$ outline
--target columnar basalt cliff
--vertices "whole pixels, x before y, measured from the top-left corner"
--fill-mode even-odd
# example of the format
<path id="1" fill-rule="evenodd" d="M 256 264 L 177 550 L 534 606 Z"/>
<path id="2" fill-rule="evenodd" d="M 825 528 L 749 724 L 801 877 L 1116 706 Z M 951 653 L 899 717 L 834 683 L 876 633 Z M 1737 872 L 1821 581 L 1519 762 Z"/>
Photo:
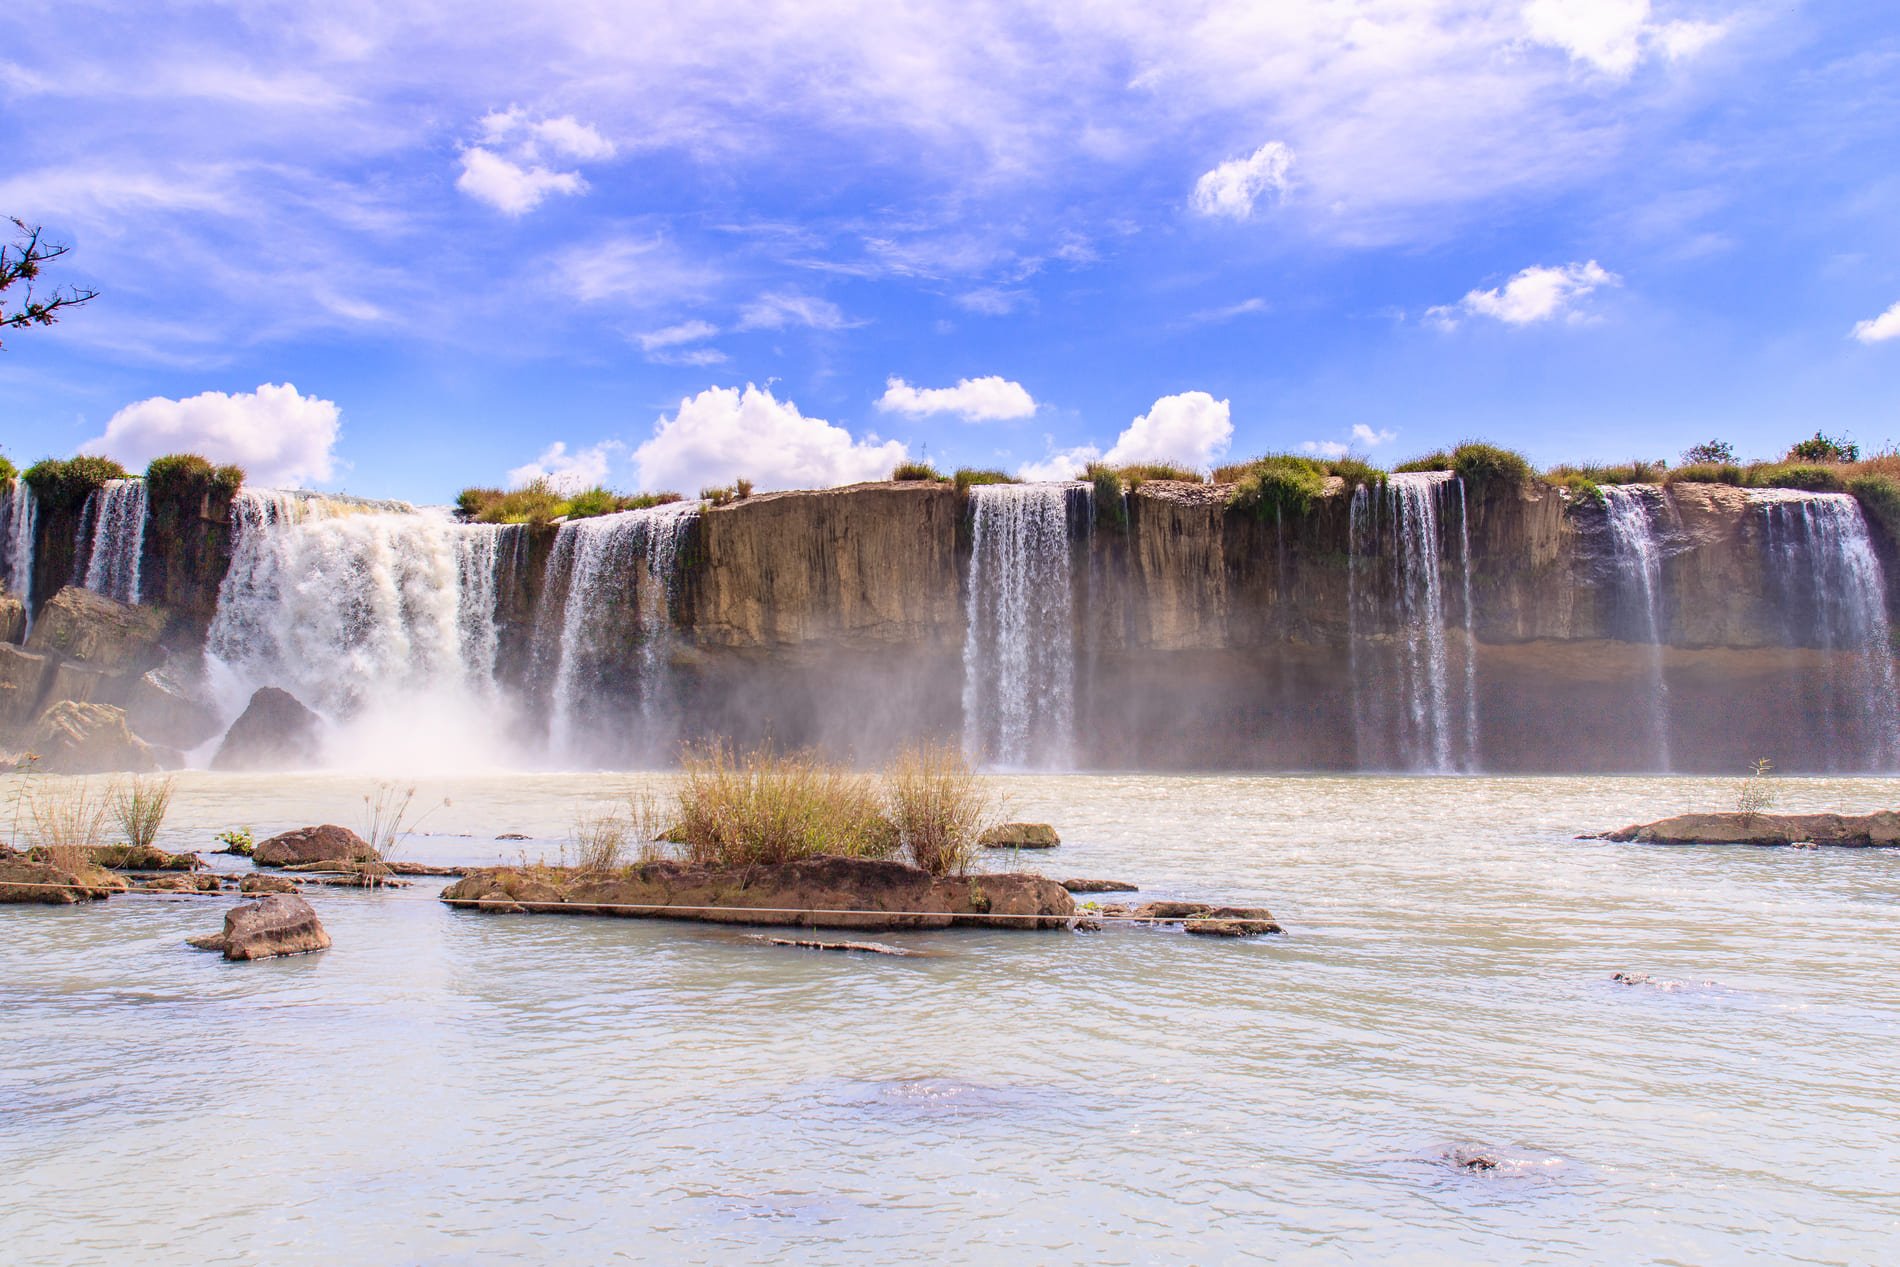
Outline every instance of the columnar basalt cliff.
<path id="1" fill-rule="evenodd" d="M 999 767 L 1278 770 L 1736 770 L 1761 754 L 1799 770 L 1900 768 L 1900 713 L 1890 637 L 1892 545 L 1847 496 L 1688 483 L 1610 488 L 1588 497 L 1537 482 L 1468 485 L 1429 471 L 1353 488 L 1334 477 L 1309 511 L 1266 515 L 1231 507 L 1226 486 L 1152 481 L 1101 507 L 1087 484 L 960 491 L 931 480 L 756 496 L 721 506 L 671 506 L 567 524 L 479 527 L 395 505 L 240 493 L 193 485 L 102 490 L 93 505 L 8 507 L 7 577 L 30 601 L 0 631 L 28 644 L 5 663 L 6 720 L 17 732 L 60 698 L 123 700 L 157 713 L 193 691 L 228 721 L 257 687 L 285 687 L 343 729 L 380 710 L 382 730 L 452 729 L 458 753 L 491 738 L 496 759 L 614 765 L 662 763 L 680 742 L 711 738 L 824 747 L 871 762 L 911 737 L 953 738 Z M 81 656 L 28 638 L 23 614 L 62 600 L 61 636 L 90 606 L 55 597 L 74 586 L 136 598 L 138 645 L 107 689 L 60 687 L 100 676 Z M 203 743 L 203 724 L 175 726 L 159 743 Z M 137 564 L 98 555 L 136 540 Z"/>

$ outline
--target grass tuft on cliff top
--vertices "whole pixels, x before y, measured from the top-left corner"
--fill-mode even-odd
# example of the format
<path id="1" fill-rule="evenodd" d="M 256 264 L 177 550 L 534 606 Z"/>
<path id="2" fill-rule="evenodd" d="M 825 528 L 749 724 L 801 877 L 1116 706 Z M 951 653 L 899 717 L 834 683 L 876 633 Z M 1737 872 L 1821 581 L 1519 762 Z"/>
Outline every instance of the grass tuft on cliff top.
<path id="1" fill-rule="evenodd" d="M 543 477 L 512 490 L 475 487 L 464 489 L 456 499 L 456 515 L 467 522 L 501 524 L 546 523 L 558 518 L 579 519 L 679 502 L 682 496 L 674 491 L 625 495 L 598 486 L 573 493 L 562 493 Z"/>
<path id="2" fill-rule="evenodd" d="M 25 472 L 23 477 L 44 509 L 52 510 L 69 509 L 83 503 L 88 496 L 110 480 L 127 478 L 127 471 L 114 460 L 94 455 L 82 455 L 66 460 L 48 458 L 36 463 Z"/>
<path id="3" fill-rule="evenodd" d="M 1228 498 L 1228 506 L 1269 522 L 1304 516 L 1316 507 L 1323 496 L 1328 473 L 1321 462 L 1287 454 L 1255 461 L 1249 465 L 1234 483 Z"/>
<path id="4" fill-rule="evenodd" d="M 916 482 L 920 481 L 945 482 L 949 479 L 928 462 L 920 461 L 906 461 L 898 464 L 893 470 L 890 476 L 892 482 Z"/>
<path id="5" fill-rule="evenodd" d="M 953 480 L 959 493 L 965 492 L 971 487 L 979 485 L 1016 484 L 1023 481 L 1000 470 L 964 467 L 957 470 L 953 476 Z"/>
<path id="6" fill-rule="evenodd" d="M 234 493 L 243 485 L 246 475 L 241 467 L 234 465 L 215 466 L 206 457 L 193 453 L 180 453 L 156 457 L 148 465 L 144 474 L 149 496 L 158 499 L 179 495 L 195 487 L 228 495 Z"/>

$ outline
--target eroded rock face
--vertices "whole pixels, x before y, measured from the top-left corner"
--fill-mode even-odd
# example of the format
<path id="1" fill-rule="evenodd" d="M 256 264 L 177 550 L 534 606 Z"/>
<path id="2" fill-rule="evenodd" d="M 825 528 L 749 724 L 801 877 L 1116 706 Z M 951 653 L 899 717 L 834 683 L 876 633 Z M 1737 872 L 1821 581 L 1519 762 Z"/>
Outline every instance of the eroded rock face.
<path id="1" fill-rule="evenodd" d="M 232 724 L 211 763 L 213 770 L 230 771 L 291 769 L 313 764 L 321 754 L 322 720 L 287 691 L 267 686 L 256 691 L 238 719 Z"/>
<path id="2" fill-rule="evenodd" d="M 26 633 L 26 618 L 25 605 L 17 596 L 0 593 L 0 643 L 18 644 L 23 641 Z"/>
<path id="3" fill-rule="evenodd" d="M 58 591 L 40 610 L 26 645 L 28 650 L 80 662 L 106 675 L 142 668 L 158 659 L 158 643 L 167 615 L 158 608 L 126 604 L 78 587 L 68 586 Z"/>
<path id="4" fill-rule="evenodd" d="M 249 961 L 328 949 L 332 943 L 312 907 L 303 898 L 290 894 L 273 894 L 233 908 L 226 913 L 223 932 L 189 941 L 196 948 L 221 952 L 228 961 Z"/>
<path id="5" fill-rule="evenodd" d="M 162 668 L 148 671 L 125 685 L 122 692 L 129 723 L 138 734 L 150 741 L 182 749 L 195 748 L 217 734 L 219 719 L 217 712 L 174 673 Z"/>
<path id="6" fill-rule="evenodd" d="M 707 868 L 680 862 L 652 862 L 613 872 L 584 873 L 558 868 L 488 868 L 476 870 L 443 891 L 442 900 L 458 907 L 493 913 L 603 914 L 635 918 L 672 918 L 707 922 L 880 930 L 940 928 L 963 924 L 1010 928 L 1065 928 L 1076 912 L 1072 897 L 1058 883 L 1041 876 L 1007 873 L 938 878 L 898 862 L 820 856 L 775 867 Z"/>
<path id="7" fill-rule="evenodd" d="M 160 752 L 131 733 L 124 710 L 110 705 L 62 700 L 45 709 L 25 738 L 24 747 L 41 758 L 36 768 L 49 773 L 84 774 L 111 772 L 152 772 L 161 768 Z"/>
<path id="8" fill-rule="evenodd" d="M 1613 841 L 1666 844 L 1742 844 L 1772 846 L 1803 844 L 1858 847 L 1900 847 L 1900 812 L 1882 811 L 1867 815 L 1707 813 L 1682 815 L 1604 834 L 1601 838 Z"/>
<path id="9" fill-rule="evenodd" d="M 287 867 L 316 863 L 372 863 L 381 861 L 374 848 L 349 828 L 332 823 L 291 830 L 269 838 L 255 846 L 252 855 L 254 864 L 261 867 Z"/>
<path id="10" fill-rule="evenodd" d="M 36 717 L 54 661 L 43 655 L 27 651 L 8 643 L 0 643 L 0 726 L 21 726 Z"/>

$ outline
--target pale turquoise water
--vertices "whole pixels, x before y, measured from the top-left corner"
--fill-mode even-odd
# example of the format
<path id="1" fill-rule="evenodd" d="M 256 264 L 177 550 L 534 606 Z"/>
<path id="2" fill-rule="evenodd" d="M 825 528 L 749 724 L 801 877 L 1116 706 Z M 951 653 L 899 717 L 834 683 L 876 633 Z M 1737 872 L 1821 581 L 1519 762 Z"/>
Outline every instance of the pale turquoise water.
<path id="1" fill-rule="evenodd" d="M 1055 821 L 1068 841 L 1038 869 L 1139 880 L 1152 892 L 1265 902 L 1289 928 L 1288 937 L 1231 944 L 1160 931 L 891 935 L 932 958 L 864 958 L 763 947 L 734 932 L 636 921 L 486 917 L 441 909 L 430 886 L 392 894 L 318 893 L 336 947 L 317 956 L 238 966 L 183 948 L 229 901 L 122 897 L 85 910 L 0 909 L 0 1171 L 9 1177 L 0 1224 L 8 1262 L 734 1262 L 1886 1262 L 1900 1239 L 1900 852 L 1672 849 L 1571 841 L 1574 832 L 1726 801 L 1728 785 L 1695 780 L 1086 778 L 1002 779 L 1022 816 Z M 404 856 L 475 862 L 542 848 L 488 839 L 501 830 L 559 837 L 579 796 L 617 794 L 625 779 L 504 776 L 424 788 L 417 801 L 452 798 L 424 827 L 450 833 L 410 842 Z M 196 843 L 216 827 L 355 820 L 366 784 L 341 777 L 190 776 L 182 786 L 169 844 Z M 1900 801 L 1900 783 L 1844 780 L 1789 783 L 1788 807 L 1869 808 Z M 1438 1160 L 1461 1142 L 1496 1149 L 1508 1165 L 1471 1175 Z M 1674 990 L 1613 985 L 1618 969 L 1687 983 Z"/>

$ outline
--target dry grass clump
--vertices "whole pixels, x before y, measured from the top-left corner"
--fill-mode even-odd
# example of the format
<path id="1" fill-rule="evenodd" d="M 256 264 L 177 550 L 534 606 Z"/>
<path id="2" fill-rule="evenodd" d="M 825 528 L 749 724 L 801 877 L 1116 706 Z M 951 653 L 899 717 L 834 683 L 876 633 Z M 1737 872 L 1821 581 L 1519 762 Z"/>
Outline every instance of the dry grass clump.
<path id="1" fill-rule="evenodd" d="M 881 773 L 886 809 L 899 849 L 912 864 L 935 875 L 964 874 L 978 853 L 980 836 L 990 826 L 996 810 L 993 798 L 959 749 L 939 742 L 906 749 Z"/>
<path id="2" fill-rule="evenodd" d="M 678 492 L 623 494 L 598 486 L 570 493 L 560 490 L 544 477 L 510 490 L 475 487 L 465 489 L 457 496 L 457 515 L 465 521 L 501 524 L 545 523 L 557 519 L 581 519 L 682 501 Z"/>
<path id="3" fill-rule="evenodd" d="M 151 848 L 166 816 L 175 790 L 175 780 L 169 777 L 131 776 L 112 785 L 110 792 L 110 811 L 127 843 L 142 849 Z"/>
<path id="4" fill-rule="evenodd" d="M 42 784 L 30 792 L 27 807 L 34 837 L 43 857 L 53 865 L 70 872 L 77 872 L 90 865 L 90 851 L 104 843 L 104 831 L 110 808 L 105 798 L 98 795 L 86 781 Z"/>
<path id="5" fill-rule="evenodd" d="M 688 751 L 682 762 L 674 821 L 687 859 L 705 865 L 776 865 L 822 854 L 864 858 L 888 858 L 897 845 L 890 826 L 883 816 L 874 777 L 822 761 L 813 753 L 778 754 L 768 748 L 740 757 L 721 744 Z"/>
<path id="6" fill-rule="evenodd" d="M 951 745 L 925 745 L 905 750 L 878 774 L 855 771 L 806 752 L 780 754 L 766 748 L 740 757 L 721 744 L 687 751 L 672 799 L 664 806 L 636 805 L 631 834 L 647 842 L 664 836 L 686 860 L 705 866 L 776 865 L 821 855 L 904 860 L 932 874 L 963 874 L 976 856 L 980 836 L 991 824 L 998 807 L 961 752 Z M 660 856 L 660 846 L 651 845 L 645 856 Z M 621 856 L 602 848 L 598 858 Z"/>
<path id="7" fill-rule="evenodd" d="M 425 818 L 439 808 L 448 807 L 451 803 L 447 797 L 417 814 L 411 812 L 418 789 L 415 785 L 403 785 L 386 781 L 375 784 L 371 792 L 363 795 L 365 830 L 360 834 L 371 846 L 380 860 L 388 861 L 404 837 L 414 831 Z"/>

